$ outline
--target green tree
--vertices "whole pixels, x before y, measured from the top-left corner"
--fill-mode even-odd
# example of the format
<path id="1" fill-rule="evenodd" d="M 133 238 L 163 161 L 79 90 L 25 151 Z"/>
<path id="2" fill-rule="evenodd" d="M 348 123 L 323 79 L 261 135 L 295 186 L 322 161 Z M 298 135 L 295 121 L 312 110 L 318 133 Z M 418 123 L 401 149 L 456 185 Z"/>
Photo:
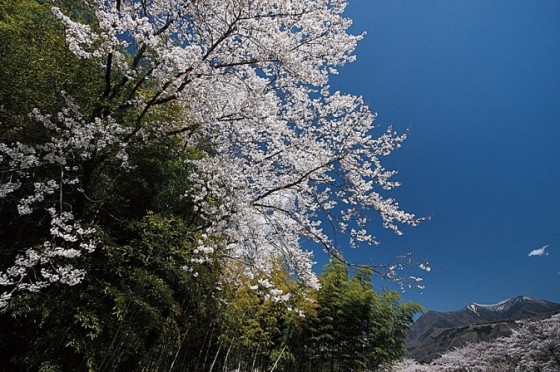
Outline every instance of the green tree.
<path id="1" fill-rule="evenodd" d="M 397 292 L 384 290 L 379 294 L 372 289 L 372 270 L 365 267 L 357 268 L 351 277 L 348 267 L 340 261 L 332 259 L 325 267 L 320 278 L 321 286 L 317 295 L 317 317 L 311 333 L 310 344 L 314 345 L 310 350 L 309 360 L 314 360 L 319 367 L 311 370 L 328 370 L 332 371 L 351 370 L 355 371 L 377 369 L 382 365 L 394 362 L 404 355 L 404 340 L 407 330 L 412 324 L 414 314 L 422 310 L 419 305 L 412 303 L 401 303 Z"/>
<path id="2" fill-rule="evenodd" d="M 64 91 L 72 95 L 86 110 L 98 102 L 96 93 L 102 89 L 102 73 L 93 61 L 78 60 L 67 48 L 64 27 L 53 15 L 51 9 L 52 5 L 47 2 L 34 0 L 0 0 L 0 61 L 1 65 L 0 78 L 3 83 L 0 87 L 0 100 L 1 104 L 0 119 L 4 129 L 0 133 L 0 140 L 15 138 L 20 139 L 24 136 L 28 139 L 44 133 L 37 133 L 38 125 L 28 119 L 28 115 L 35 107 L 47 113 L 56 113 L 64 103 L 60 92 Z M 76 13 L 83 11 L 78 4 L 67 2 L 65 9 L 72 9 Z"/>
<path id="3" fill-rule="evenodd" d="M 219 340 L 221 357 L 216 358 L 219 366 L 231 369 L 241 367 L 241 370 L 266 370 L 274 366 L 279 370 L 293 370 L 302 355 L 298 349 L 302 334 L 305 330 L 304 322 L 308 316 L 313 316 L 315 303 L 309 298 L 315 294 L 311 289 L 302 285 L 292 278 L 282 263 L 277 261 L 271 274 L 249 277 L 244 274 L 242 265 L 229 265 L 230 269 L 236 266 L 238 282 L 224 286 L 223 299 L 228 303 L 222 310 L 220 318 L 221 330 Z"/>
<path id="4" fill-rule="evenodd" d="M 16 298 L 5 310 L 1 320 L 6 330 L 2 335 L 2 341 L 13 353 L 7 362 L 14 366 L 40 367 L 66 370 L 87 367 L 96 370 L 117 370 L 141 368 L 169 368 L 173 362 L 196 369 L 200 350 L 206 341 L 205 326 L 216 317 L 218 293 L 216 287 L 220 274 L 218 255 L 214 261 L 203 264 L 192 264 L 193 252 L 197 236 L 191 226 L 194 216 L 187 201 L 179 197 L 187 171 L 181 158 L 191 154 L 169 149 L 179 145 L 170 138 L 166 143 L 154 142 L 142 152 L 131 151 L 130 162 L 135 166 L 125 174 L 120 174 L 118 166 L 107 163 L 99 177 L 98 187 L 94 192 L 98 217 L 96 228 L 104 243 L 92 254 L 81 258 L 79 266 L 89 272 L 83 282 L 74 287 L 55 285 L 44 294 L 29 293 Z M 11 347 L 11 335 L 20 340 Z"/>
<path id="5" fill-rule="evenodd" d="M 215 319 L 217 306 L 216 283 L 220 275 L 218 254 L 207 264 L 193 264 L 195 240 L 199 238 L 193 227 L 198 221 L 189 198 L 183 196 L 189 187 L 187 179 L 190 169 L 185 161 L 199 156 L 195 150 L 188 148 L 177 136 L 168 136 L 146 142 L 131 141 L 127 150 L 129 166 L 124 171 L 113 149 L 92 160 L 75 164 L 83 170 L 82 177 L 91 179 L 80 186 L 67 185 L 53 200 L 44 201 L 88 217 L 103 244 L 92 254 L 75 259 L 75 265 L 89 274 L 75 287 L 55 283 L 43 293 L 25 293 L 15 298 L 0 314 L 0 364 L 9 370 L 28 369 L 77 370 L 86 368 L 96 370 L 118 370 L 140 368 L 167 368 L 181 364 L 196 370 L 198 352 L 208 340 L 203 325 Z M 13 1 L 0 0 L 0 79 L 3 83 L 0 87 L 0 142 L 40 143 L 48 133 L 27 115 L 36 107 L 46 114 L 55 114 L 65 105 L 61 90 L 71 95 L 85 112 L 93 112 L 103 105 L 104 77 L 95 60 L 81 60 L 67 50 L 63 25 L 53 16 L 51 3 L 31 0 Z M 51 227 L 41 212 L 20 216 L 17 211 L 17 197 L 6 197 L 0 205 L 0 269 L 5 269 L 23 247 L 38 246 Z M 182 116 L 176 106 L 171 102 L 153 109 L 145 118 L 147 124 L 160 120 L 173 121 Z M 66 9 L 86 19 L 90 13 L 76 2 L 66 2 Z M 49 176 L 61 172 L 57 167 L 45 167 L 34 171 Z M 122 120 L 126 122 L 127 111 L 122 111 Z"/>

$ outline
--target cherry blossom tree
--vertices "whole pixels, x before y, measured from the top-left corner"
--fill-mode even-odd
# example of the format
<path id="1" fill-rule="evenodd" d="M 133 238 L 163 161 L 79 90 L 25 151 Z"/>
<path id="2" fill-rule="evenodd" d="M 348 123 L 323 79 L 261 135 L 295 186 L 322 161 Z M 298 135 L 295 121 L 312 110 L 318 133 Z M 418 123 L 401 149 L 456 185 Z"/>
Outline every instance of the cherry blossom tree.
<path id="1" fill-rule="evenodd" d="M 0 306 L 5 305 L 12 294 L 22 290 L 38 290 L 54 282 L 77 284 L 85 273 L 72 267 L 71 258 L 93 251 L 100 241 L 96 235 L 93 190 L 100 171 L 108 161 L 119 162 L 123 172 L 129 170 L 128 150 L 159 138 L 179 137 L 186 148 L 196 149 L 198 155 L 188 159 L 190 188 L 184 190 L 184 198 L 191 201 L 197 214 L 195 230 L 199 236 L 196 262 L 202 262 L 217 249 L 255 270 L 270 272 L 272 259 L 280 256 L 298 278 L 316 287 L 311 252 L 302 249 L 302 238 L 318 244 L 335 256 L 339 247 L 377 244 L 373 230 L 376 222 L 401 235 L 401 224 L 416 225 L 421 219 L 402 210 L 395 200 L 382 194 L 400 184 L 392 179 L 396 172 L 384 169 L 381 159 L 400 147 L 406 136 L 390 129 L 374 135 L 374 115 L 360 97 L 335 92 L 329 86 L 329 76 L 338 72 L 338 68 L 354 60 L 353 50 L 363 35 L 348 34 L 351 21 L 343 16 L 346 0 L 151 0 L 86 0 L 70 12 L 55 0 L 51 11 L 63 26 L 68 49 L 75 57 L 98 66 L 101 88 L 89 105 L 81 105 L 67 92 L 56 92 L 65 102 L 57 114 L 35 109 L 28 115 L 45 134 L 41 141 L 5 141 L 0 144 L 0 199 L 15 199 L 19 216 L 41 213 L 51 219 L 51 229 L 41 245 L 19 248 L 14 265 L 0 275 L 0 285 L 5 287 Z M 399 264 L 376 267 L 378 274 L 395 280 Z M 173 116 L 153 115 L 164 110 L 173 111 Z M 74 191 L 80 197 L 66 198 L 68 190 Z"/>
<path id="2" fill-rule="evenodd" d="M 434 363 L 448 368 L 463 367 L 469 367 L 473 370 L 498 371 L 508 370 L 523 371 L 557 371 L 560 367 L 560 355 L 558 351 L 560 346 L 560 315 L 555 315 L 549 318 L 537 321 L 533 320 L 520 321 L 520 327 L 512 331 L 510 336 L 500 338 L 494 342 L 473 343 L 445 354 Z"/>

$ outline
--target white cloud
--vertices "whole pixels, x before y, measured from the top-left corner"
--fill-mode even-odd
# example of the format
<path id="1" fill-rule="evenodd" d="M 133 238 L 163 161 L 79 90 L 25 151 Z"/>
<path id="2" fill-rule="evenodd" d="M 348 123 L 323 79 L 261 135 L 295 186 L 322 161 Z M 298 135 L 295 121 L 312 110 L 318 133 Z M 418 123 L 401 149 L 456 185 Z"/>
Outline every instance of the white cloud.
<path id="1" fill-rule="evenodd" d="M 532 250 L 528 255 L 529 256 L 546 256 L 550 254 L 545 250 L 547 249 L 549 245 L 547 244 L 540 248 Z"/>

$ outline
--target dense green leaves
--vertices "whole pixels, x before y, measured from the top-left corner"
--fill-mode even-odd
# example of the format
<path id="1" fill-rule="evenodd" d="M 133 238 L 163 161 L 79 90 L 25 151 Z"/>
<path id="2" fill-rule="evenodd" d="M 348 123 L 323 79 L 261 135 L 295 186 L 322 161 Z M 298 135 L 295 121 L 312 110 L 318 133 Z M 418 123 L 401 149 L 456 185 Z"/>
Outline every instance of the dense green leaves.
<path id="1" fill-rule="evenodd" d="M 228 305 L 220 312 L 221 335 L 218 342 L 215 367 L 239 368 L 243 371 L 276 369 L 287 371 L 355 371 L 376 370 L 383 366 L 392 364 L 404 355 L 404 341 L 405 333 L 412 323 L 414 315 L 421 310 L 419 305 L 401 303 L 397 292 L 387 291 L 377 294 L 371 287 L 372 271 L 367 268 L 356 269 L 351 276 L 346 265 L 333 260 L 325 268 L 320 278 L 322 286 L 320 290 L 316 291 L 298 286 L 279 265 L 270 277 L 276 287 L 293 294 L 288 300 L 276 302 L 265 294 L 244 285 L 236 290 L 231 288 L 224 290 Z M 258 281 L 245 279 L 251 285 Z"/>
<path id="2" fill-rule="evenodd" d="M 351 277 L 346 265 L 333 259 L 325 268 L 321 277 L 321 288 L 317 294 L 317 316 L 314 320 L 314 328 L 309 331 L 310 338 L 306 347 L 309 352 L 303 355 L 310 364 L 322 366 L 317 370 L 371 370 L 399 359 L 404 355 L 404 339 L 406 331 L 412 323 L 414 315 L 422 309 L 417 304 L 401 304 L 398 293 L 391 291 L 383 291 L 380 295 L 371 288 L 372 271 L 368 268 L 358 268 Z"/>
<path id="3" fill-rule="evenodd" d="M 180 341 L 186 332 L 190 333 L 190 346 L 194 347 L 205 324 L 211 320 L 216 304 L 213 299 L 218 265 L 196 266 L 197 277 L 183 267 L 190 264 L 191 245 L 186 237 L 190 234 L 183 221 L 173 217 L 164 217 L 153 214 L 130 226 L 130 233 L 138 236 L 125 244 L 107 244 L 84 262 L 89 274 L 83 282 L 75 287 L 57 286 L 42 294 L 28 294 L 11 303 L 6 311 L 11 317 L 3 317 L 2 322 L 9 330 L 4 333 L 2 339 L 8 344 L 9 338 L 32 329 L 34 334 L 21 338 L 22 343 L 10 358 L 13 367 L 27 365 L 35 369 L 47 364 L 67 371 L 90 365 L 95 370 L 119 370 L 154 365 L 168 365 L 180 346 Z"/>
<path id="4" fill-rule="evenodd" d="M 56 113 L 63 102 L 60 92 L 64 91 L 72 95 L 86 109 L 97 103 L 97 93 L 102 86 L 101 71 L 93 61 L 77 60 L 67 48 L 63 25 L 53 16 L 49 2 L 32 0 L 0 0 L 0 73 L 0 100 L 1 104 L 0 121 L 4 128 L 13 129 L 15 138 L 25 135 L 26 140 L 35 136 L 38 128 L 37 124 L 28 122 L 28 115 L 34 107 L 48 113 Z M 1 138 L 6 139 L 4 129 Z"/>

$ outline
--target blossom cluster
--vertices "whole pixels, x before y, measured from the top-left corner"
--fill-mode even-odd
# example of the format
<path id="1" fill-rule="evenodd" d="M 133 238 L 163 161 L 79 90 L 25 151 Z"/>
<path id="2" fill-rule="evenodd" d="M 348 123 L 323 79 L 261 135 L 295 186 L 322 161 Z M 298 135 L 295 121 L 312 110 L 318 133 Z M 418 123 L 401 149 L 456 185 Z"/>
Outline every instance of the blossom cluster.
<path id="1" fill-rule="evenodd" d="M 74 220 L 74 216 L 69 212 L 58 213 L 53 207 L 48 210 L 51 218 L 50 240 L 44 242 L 42 246 L 29 248 L 23 254 L 16 257 L 14 264 L 4 272 L 0 272 L 0 285 L 9 289 L 0 294 L 0 308 L 4 307 L 15 292 L 24 291 L 36 292 L 53 283 L 58 282 L 72 286 L 78 284 L 83 278 L 85 274 L 84 270 L 74 268 L 68 259 L 72 259 L 80 256 L 83 252 L 92 253 L 98 243 L 95 237 L 95 229 L 82 227 L 79 222 Z"/>
<path id="2" fill-rule="evenodd" d="M 35 146 L 20 144 L 0 144 L 0 162 L 10 164 L 11 174 L 0 182 L 0 197 L 12 194 L 26 182 L 33 182 L 34 191 L 20 199 L 20 213 L 27 214 L 66 185 L 76 181 L 74 168 L 102 150 L 127 164 L 126 148 L 133 141 L 140 143 L 158 136 L 181 135 L 186 146 L 199 149 L 205 156 L 190 160 L 192 189 L 185 190 L 185 198 L 192 200 L 201 219 L 198 263 L 219 246 L 230 256 L 245 263 L 247 269 L 268 272 L 275 258 L 281 257 L 295 275 L 312 286 L 317 286 L 311 252 L 301 247 L 307 242 L 314 242 L 333 255 L 342 247 L 378 244 L 373 230 L 378 223 L 400 235 L 402 224 L 416 225 L 421 219 L 401 209 L 397 201 L 383 195 L 400 184 L 392 179 L 396 172 L 384 168 L 381 159 L 400 147 L 406 136 L 389 129 L 379 134 L 374 133 L 374 116 L 362 98 L 334 91 L 329 87 L 329 77 L 345 64 L 353 61 L 356 44 L 364 35 L 350 35 L 351 20 L 343 16 L 347 0 L 160 0 L 151 2 L 131 0 L 86 0 L 83 5 L 91 11 L 91 17 L 76 18 L 55 6 L 52 13 L 64 25 L 68 49 L 79 58 L 93 60 L 101 66 L 105 82 L 103 108 L 86 119 L 77 105 L 67 96 L 65 107 L 55 118 L 35 110 L 30 115 L 54 135 L 49 142 Z M 183 119 L 145 124 L 150 111 L 170 102 L 176 104 Z M 29 169 L 46 165 L 59 165 L 59 179 L 32 180 Z M 122 123 L 113 110 L 131 110 Z M 395 272 L 388 270 L 387 278 Z"/>
<path id="3" fill-rule="evenodd" d="M 17 201 L 17 211 L 20 217 L 36 213 L 48 216 L 51 228 L 42 245 L 27 248 L 15 257 L 14 264 L 0 274 L 0 287 L 5 288 L 0 293 L 0 307 L 4 307 L 15 292 L 24 291 L 35 292 L 55 282 L 71 285 L 79 283 L 84 276 L 85 272 L 72 266 L 71 259 L 78 257 L 83 253 L 91 253 L 97 244 L 94 228 L 83 227 L 91 221 L 77 221 L 65 203 L 63 188 L 72 187 L 80 191 L 80 175 L 83 171 L 83 163 L 95 154 L 109 149 L 118 155 L 126 152 L 126 146 L 121 140 L 130 131 L 109 117 L 104 120 L 97 118 L 90 122 L 84 118 L 78 106 L 65 92 L 61 92 L 65 100 L 66 105 L 56 116 L 44 115 L 36 108 L 30 114 L 30 118 L 47 131 L 47 140 L 38 144 L 10 143 L 0 143 L 0 169 L 2 173 L 0 180 L 0 199 L 10 198 Z M 120 160 L 123 167 L 127 168 L 126 155 Z"/>

